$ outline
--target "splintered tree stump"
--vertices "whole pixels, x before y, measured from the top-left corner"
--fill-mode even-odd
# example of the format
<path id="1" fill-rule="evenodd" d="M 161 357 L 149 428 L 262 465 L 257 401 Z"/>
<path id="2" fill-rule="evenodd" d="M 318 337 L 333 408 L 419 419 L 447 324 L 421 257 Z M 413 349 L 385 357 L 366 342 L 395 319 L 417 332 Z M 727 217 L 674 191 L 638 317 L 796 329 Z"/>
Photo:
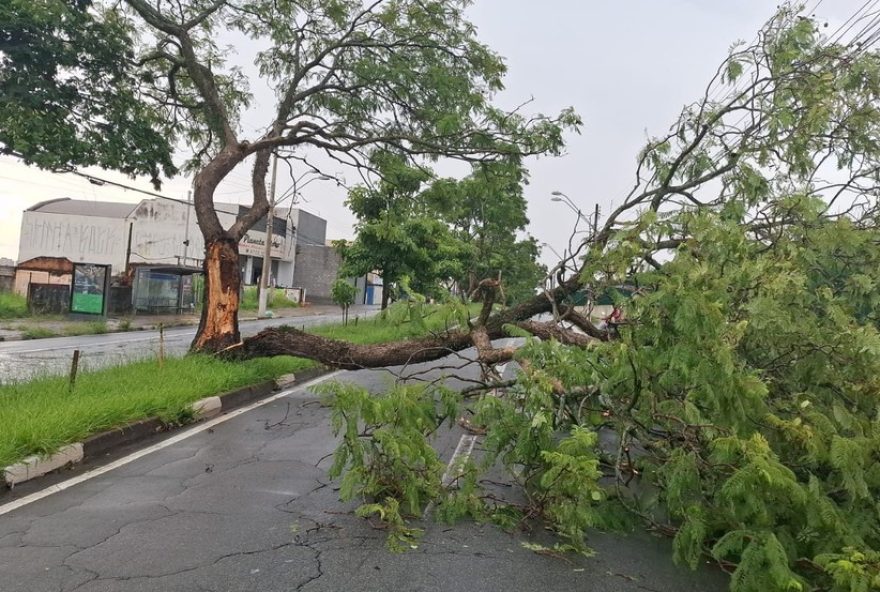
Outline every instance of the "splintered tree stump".
<path id="1" fill-rule="evenodd" d="M 230 238 L 224 238 L 219 240 L 209 242 L 206 248 L 206 257 L 204 265 L 205 287 L 202 313 L 198 332 L 192 346 L 194 351 L 217 352 L 222 351 L 239 343 L 240 337 L 238 326 L 238 318 L 240 282 L 238 243 Z"/>

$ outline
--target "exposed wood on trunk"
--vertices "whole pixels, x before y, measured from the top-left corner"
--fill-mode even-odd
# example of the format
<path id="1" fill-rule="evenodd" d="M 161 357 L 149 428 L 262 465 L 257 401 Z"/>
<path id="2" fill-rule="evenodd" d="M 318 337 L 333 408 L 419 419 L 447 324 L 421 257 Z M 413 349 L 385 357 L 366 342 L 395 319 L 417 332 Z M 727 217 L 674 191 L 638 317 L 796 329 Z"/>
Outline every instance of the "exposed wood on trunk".
<path id="1" fill-rule="evenodd" d="M 610 337 L 609 331 L 598 328 L 591 320 L 577 312 L 574 307 L 565 307 L 563 310 L 563 319 L 569 322 L 583 331 L 588 335 L 594 338 L 604 341 L 608 341 Z"/>
<path id="2" fill-rule="evenodd" d="M 555 322 L 552 321 L 548 322 L 524 321 L 516 324 L 517 326 L 527 331 L 533 335 L 543 340 L 547 340 L 554 339 L 566 345 L 572 345 L 580 347 L 586 347 L 591 343 L 595 343 L 595 338 L 569 329 L 565 329 Z"/>
<path id="3" fill-rule="evenodd" d="M 240 334 L 238 328 L 238 315 L 240 288 L 240 280 L 238 246 L 237 242 L 228 237 L 206 244 L 206 256 L 204 264 L 205 289 L 202 313 L 198 332 L 191 348 L 197 351 L 220 351 L 240 343 Z"/>
<path id="4" fill-rule="evenodd" d="M 498 364 L 512 360 L 518 348 L 514 346 L 500 348 L 496 348 L 491 344 L 492 339 L 485 327 L 481 327 L 474 329 L 471 333 L 471 339 L 478 352 L 477 360 L 486 365 L 493 365 Z"/>

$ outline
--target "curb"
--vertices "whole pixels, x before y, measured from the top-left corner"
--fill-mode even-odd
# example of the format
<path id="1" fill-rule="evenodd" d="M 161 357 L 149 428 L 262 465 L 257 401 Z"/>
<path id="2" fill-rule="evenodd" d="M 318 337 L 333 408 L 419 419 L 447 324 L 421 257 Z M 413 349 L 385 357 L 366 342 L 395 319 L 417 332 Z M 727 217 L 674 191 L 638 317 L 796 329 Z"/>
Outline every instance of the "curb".
<path id="1" fill-rule="evenodd" d="M 12 487 L 16 484 L 31 480 L 68 465 L 83 461 L 83 443 L 74 443 L 64 447 L 54 454 L 46 458 L 35 456 L 28 457 L 22 461 L 4 469 L 4 478 L 8 486 Z"/>
<path id="2" fill-rule="evenodd" d="M 80 442 L 71 443 L 48 457 L 32 456 L 12 465 L 0 469 L 3 474 L 3 482 L 9 488 L 84 461 L 106 454 L 119 447 L 134 444 L 149 438 L 160 432 L 170 431 L 184 426 L 166 423 L 157 417 L 151 417 L 93 435 Z M 274 392 L 291 386 L 295 383 L 302 383 L 332 372 L 329 368 L 319 367 L 305 370 L 295 375 L 288 375 L 218 395 L 203 398 L 191 404 L 194 419 L 186 425 L 210 418 L 268 396 Z"/>

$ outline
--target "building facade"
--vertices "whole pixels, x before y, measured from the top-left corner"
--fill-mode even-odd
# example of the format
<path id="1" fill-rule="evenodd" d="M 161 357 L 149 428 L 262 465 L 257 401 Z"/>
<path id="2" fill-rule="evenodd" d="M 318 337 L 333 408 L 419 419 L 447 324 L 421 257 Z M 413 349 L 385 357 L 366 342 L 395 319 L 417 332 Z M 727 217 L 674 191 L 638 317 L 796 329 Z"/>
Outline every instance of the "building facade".
<path id="1" fill-rule="evenodd" d="M 192 203 L 166 198 L 145 199 L 136 204 L 91 201 L 63 198 L 39 203 L 25 211 L 23 215 L 18 259 L 19 263 L 40 257 L 63 257 L 71 261 L 110 265 L 113 276 L 125 273 L 129 266 L 171 266 L 190 268 L 201 266 L 205 245 L 197 225 Z M 274 285 L 280 287 L 303 287 L 295 285 L 295 274 L 297 246 L 323 245 L 326 240 L 326 221 L 299 208 L 277 210 L 273 223 L 270 278 Z M 257 284 L 261 275 L 266 239 L 266 218 L 257 222 L 239 243 L 242 280 L 247 285 Z M 217 204 L 216 208 L 222 224 L 227 227 L 247 211 L 246 207 L 235 204 Z"/>

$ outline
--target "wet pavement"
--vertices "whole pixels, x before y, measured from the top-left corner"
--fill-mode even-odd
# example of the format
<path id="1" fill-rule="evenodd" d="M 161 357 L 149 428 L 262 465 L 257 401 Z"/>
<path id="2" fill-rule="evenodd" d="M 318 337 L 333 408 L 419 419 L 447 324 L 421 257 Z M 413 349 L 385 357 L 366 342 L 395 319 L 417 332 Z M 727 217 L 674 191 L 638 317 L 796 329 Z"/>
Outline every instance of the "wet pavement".
<path id="1" fill-rule="evenodd" d="M 7 512 L 3 505 L 37 490 L 39 485 L 26 484 L 0 497 L 0 592 L 144 592 L 149 591 L 276 592 L 493 590 L 559 592 L 701 592 L 727 590 L 727 578 L 709 567 L 693 572 L 673 565 L 669 540 L 636 533 L 629 535 L 590 533 L 588 542 L 597 551 L 595 558 L 545 556 L 525 549 L 522 542 L 548 542 L 543 532 L 508 534 L 494 527 L 464 522 L 452 526 L 423 521 L 425 532 L 417 547 L 399 555 L 385 548 L 385 532 L 352 515 L 352 505 L 339 502 L 337 485 L 325 475 L 336 443 L 329 429 L 329 411 L 309 388 L 300 386 L 261 406 L 214 425 L 202 424 L 189 428 L 193 435 L 55 494 Z M 336 378 L 357 382 L 376 392 L 386 389 L 392 374 L 378 370 L 341 373 Z M 447 462 L 464 434 L 457 428 L 438 430 L 435 446 Z M 85 474 L 86 466 L 56 478 Z M 429 380 L 440 374 L 436 371 L 419 375 Z M 411 373 L 424 373 L 424 366 L 410 368 Z"/>
<path id="2" fill-rule="evenodd" d="M 80 370 L 93 370 L 157 356 L 161 339 L 158 330 L 68 337 L 60 337 L 21 341 L 0 342 L 0 383 L 24 380 L 39 376 L 63 374 L 69 371 L 74 350 L 81 350 Z M 342 314 L 328 310 L 339 310 L 337 306 L 318 311 L 302 310 L 308 311 L 308 315 L 303 315 L 240 322 L 242 337 L 251 336 L 268 327 L 287 325 L 306 327 L 342 321 Z M 195 326 L 164 329 L 164 346 L 166 355 L 183 355 L 188 350 L 196 332 Z M 376 306 L 350 311 L 350 318 L 378 313 Z"/>

